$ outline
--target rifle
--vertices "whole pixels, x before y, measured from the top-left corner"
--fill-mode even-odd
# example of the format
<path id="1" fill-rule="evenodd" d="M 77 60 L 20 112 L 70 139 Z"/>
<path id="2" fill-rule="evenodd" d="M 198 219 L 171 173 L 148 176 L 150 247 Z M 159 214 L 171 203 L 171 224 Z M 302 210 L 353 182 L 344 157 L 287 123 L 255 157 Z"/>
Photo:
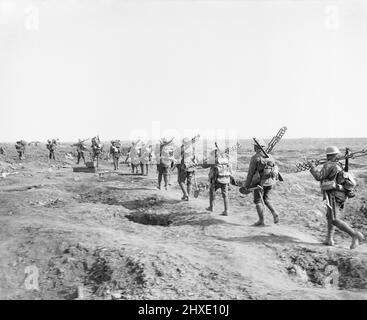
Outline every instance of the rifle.
<path id="1" fill-rule="evenodd" d="M 268 153 L 264 149 L 257 140 L 256 138 L 253 138 L 254 141 L 256 146 L 260 149 L 263 154 L 265 158 L 270 158 Z M 279 181 L 283 182 L 284 180 L 280 173 L 278 173 L 278 177 Z"/>
<path id="2" fill-rule="evenodd" d="M 299 162 L 296 166 L 296 172 L 300 172 L 309 170 L 313 167 L 327 162 L 327 160 L 323 158 L 324 159 L 316 159 L 310 160 L 303 162 Z M 347 169 L 348 171 L 349 169 L 349 159 L 353 159 L 365 156 L 367 156 L 367 149 L 365 149 L 358 151 L 354 152 L 350 152 L 349 148 L 347 148 L 349 152 L 346 152 L 344 156 L 340 157 L 337 158 L 337 162 L 338 161 L 346 160 L 345 165 Z"/>
<path id="3" fill-rule="evenodd" d="M 268 145 L 265 151 L 270 154 L 276 144 L 281 140 L 287 130 L 287 127 L 285 126 L 284 125 L 272 139 L 268 144 Z"/>

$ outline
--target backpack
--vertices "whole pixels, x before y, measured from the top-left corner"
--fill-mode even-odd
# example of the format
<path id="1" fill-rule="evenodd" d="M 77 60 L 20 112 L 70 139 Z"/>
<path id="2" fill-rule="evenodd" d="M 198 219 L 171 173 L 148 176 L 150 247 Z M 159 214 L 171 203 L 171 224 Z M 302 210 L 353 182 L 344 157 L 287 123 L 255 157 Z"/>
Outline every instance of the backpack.
<path id="1" fill-rule="evenodd" d="M 181 147 L 181 164 L 183 168 L 187 171 L 191 171 L 194 170 L 194 167 L 196 164 L 194 160 L 195 158 L 195 151 L 194 146 L 187 148 Z"/>
<path id="2" fill-rule="evenodd" d="M 271 157 L 267 158 L 261 158 L 261 160 L 258 167 L 258 171 L 260 176 L 261 183 L 265 182 L 266 180 L 275 182 L 274 181 L 278 180 L 279 176 L 279 169 L 275 162 L 275 160 Z"/>
<path id="3" fill-rule="evenodd" d="M 230 182 L 231 173 L 230 169 L 229 160 L 228 158 L 224 156 L 220 156 L 219 158 L 218 156 L 217 162 L 215 166 L 216 169 L 217 181 L 220 183 L 226 184 Z"/>
<path id="4" fill-rule="evenodd" d="M 160 163 L 165 166 L 170 167 L 171 165 L 172 160 L 171 149 L 169 146 L 162 146 L 160 152 Z"/>

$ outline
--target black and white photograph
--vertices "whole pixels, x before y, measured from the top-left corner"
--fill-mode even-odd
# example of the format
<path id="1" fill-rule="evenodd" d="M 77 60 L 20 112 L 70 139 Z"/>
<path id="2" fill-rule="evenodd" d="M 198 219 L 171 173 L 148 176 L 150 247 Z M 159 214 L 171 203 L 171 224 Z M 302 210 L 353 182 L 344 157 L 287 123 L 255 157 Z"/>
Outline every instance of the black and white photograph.
<path id="1" fill-rule="evenodd" d="M 233 303 L 257 300 L 367 300 L 367 0 L 0 0 L 0 300 L 116 300 L 116 304 L 135 301 L 131 311 L 137 319 L 197 319 L 228 319 L 234 312 Z"/>

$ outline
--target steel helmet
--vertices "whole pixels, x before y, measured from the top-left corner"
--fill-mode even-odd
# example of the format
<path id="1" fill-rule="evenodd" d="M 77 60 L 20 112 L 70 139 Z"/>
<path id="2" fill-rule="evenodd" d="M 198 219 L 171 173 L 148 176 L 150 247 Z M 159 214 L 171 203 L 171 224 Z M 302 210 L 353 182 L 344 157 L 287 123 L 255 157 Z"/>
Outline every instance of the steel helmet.
<path id="1" fill-rule="evenodd" d="M 182 144 L 184 144 L 184 145 L 189 143 L 191 140 L 191 139 L 186 137 L 182 140 Z"/>
<path id="2" fill-rule="evenodd" d="M 333 155 L 340 154 L 340 150 L 335 146 L 330 146 L 326 148 L 326 155 Z"/>
<path id="3" fill-rule="evenodd" d="M 265 147 L 266 147 L 266 145 L 263 139 L 257 138 L 255 138 L 260 145 L 260 146 Z M 253 145 L 258 145 L 254 142 L 256 141 L 253 141 Z"/>

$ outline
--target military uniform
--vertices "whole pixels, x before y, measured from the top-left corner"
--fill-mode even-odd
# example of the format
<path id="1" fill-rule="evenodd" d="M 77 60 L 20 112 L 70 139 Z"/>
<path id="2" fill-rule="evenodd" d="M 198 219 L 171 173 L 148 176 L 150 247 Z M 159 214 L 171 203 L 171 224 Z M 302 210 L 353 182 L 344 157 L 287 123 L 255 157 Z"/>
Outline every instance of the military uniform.
<path id="1" fill-rule="evenodd" d="M 135 145 L 133 145 L 130 150 L 129 155 L 131 163 L 132 171 L 133 174 L 138 173 L 138 169 L 140 162 L 140 152 L 139 148 Z"/>
<path id="2" fill-rule="evenodd" d="M 178 183 L 183 193 L 182 200 L 188 201 L 191 193 L 192 183 L 195 173 L 196 160 L 195 149 L 193 145 L 187 146 L 192 141 L 186 138 L 187 139 L 183 139 L 183 143 L 180 150 L 180 157 L 179 155 L 180 160 L 177 166 L 178 172 Z M 186 184 L 186 190 L 185 187 L 185 182 Z"/>
<path id="3" fill-rule="evenodd" d="M 354 230 L 346 223 L 338 217 L 340 211 L 344 208 L 344 204 L 346 200 L 345 192 L 342 185 L 338 184 L 338 178 L 341 173 L 343 173 L 343 165 L 336 160 L 336 156 L 339 154 L 339 150 L 335 147 L 329 147 L 327 150 L 328 161 L 323 165 L 320 171 L 318 171 L 315 166 L 311 168 L 310 172 L 317 181 L 320 181 L 324 199 L 327 201 L 327 236 L 324 242 L 325 245 L 334 245 L 334 237 L 335 227 L 336 227 L 350 235 L 352 239 L 351 249 L 353 249 L 363 240 L 363 236 L 361 233 Z"/>
<path id="4" fill-rule="evenodd" d="M 260 188 L 254 190 L 254 200 L 259 218 L 258 222 L 253 225 L 258 226 L 264 226 L 264 205 L 269 209 L 273 216 L 274 223 L 278 223 L 279 219 L 278 214 L 271 202 L 271 197 L 272 189 L 278 178 L 277 171 L 274 158 L 269 154 L 269 158 L 265 158 L 262 154 L 261 150 L 255 145 L 255 149 L 256 153 L 251 158 L 246 180 L 245 184 L 245 188 L 250 188 L 260 186 Z M 266 144 L 260 139 L 258 139 L 263 148 Z"/>
<path id="5" fill-rule="evenodd" d="M 210 184 L 209 193 L 209 206 L 206 210 L 213 212 L 215 204 L 216 192 L 220 188 L 224 204 L 224 210 L 222 215 L 229 215 L 229 202 L 228 193 L 231 175 L 232 175 L 232 171 L 230 166 L 229 161 L 228 155 L 224 155 L 218 156 L 218 150 L 214 150 L 206 164 L 203 165 L 204 168 L 210 167 L 209 174 L 209 180 Z"/>
<path id="6" fill-rule="evenodd" d="M 83 159 L 84 165 L 85 163 L 84 151 L 87 149 L 83 142 L 80 139 L 79 142 L 76 144 L 75 145 L 77 148 L 77 164 L 81 163 L 80 162 L 80 159 Z"/>
<path id="7" fill-rule="evenodd" d="M 143 175 L 148 175 L 149 171 L 149 166 L 151 159 L 151 147 L 149 146 L 144 146 L 141 148 L 140 155 L 140 163 L 141 171 Z"/>
<path id="8" fill-rule="evenodd" d="M 49 151 L 49 160 L 53 159 L 54 161 L 55 159 L 55 154 L 56 142 L 54 139 L 53 141 L 49 140 L 48 141 L 46 146 Z"/>
<path id="9" fill-rule="evenodd" d="M 17 141 L 15 147 L 17 151 L 19 159 L 20 160 L 24 159 L 23 158 L 23 156 L 25 152 L 25 142 L 21 140 L 22 141 Z"/>
<path id="10" fill-rule="evenodd" d="M 157 166 L 158 176 L 158 188 L 161 189 L 161 187 L 162 177 L 164 180 L 164 186 L 166 190 L 167 190 L 169 182 L 170 171 L 172 162 L 174 161 L 173 152 L 172 148 L 167 144 L 171 143 L 166 140 L 163 140 L 160 145 L 159 149 L 159 153 Z"/>
<path id="11" fill-rule="evenodd" d="M 119 160 L 121 153 L 120 147 L 119 143 L 114 142 L 116 141 L 111 141 L 110 152 L 111 155 L 113 159 L 114 169 L 115 170 L 119 170 Z"/>

